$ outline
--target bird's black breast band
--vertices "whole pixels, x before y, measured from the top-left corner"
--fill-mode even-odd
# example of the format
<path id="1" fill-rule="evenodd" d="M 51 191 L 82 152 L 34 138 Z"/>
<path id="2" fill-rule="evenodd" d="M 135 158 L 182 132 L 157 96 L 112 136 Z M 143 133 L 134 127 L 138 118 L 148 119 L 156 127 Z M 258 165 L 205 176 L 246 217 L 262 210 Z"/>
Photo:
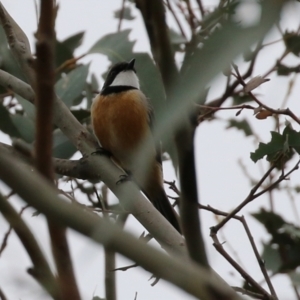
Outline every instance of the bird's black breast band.
<path id="1" fill-rule="evenodd" d="M 109 86 L 103 89 L 100 94 L 104 96 L 107 95 L 115 93 L 118 93 L 131 90 L 137 90 L 137 88 L 130 86 L 124 86 L 126 85 L 122 86 L 122 85 L 120 86 Z"/>

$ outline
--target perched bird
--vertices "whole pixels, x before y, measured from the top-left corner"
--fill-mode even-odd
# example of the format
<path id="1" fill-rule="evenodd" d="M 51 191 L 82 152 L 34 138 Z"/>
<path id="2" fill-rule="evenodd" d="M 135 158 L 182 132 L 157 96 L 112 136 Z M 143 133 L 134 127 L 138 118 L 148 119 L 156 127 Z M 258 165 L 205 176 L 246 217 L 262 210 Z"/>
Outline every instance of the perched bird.
<path id="1" fill-rule="evenodd" d="M 151 130 L 153 115 L 152 109 L 145 95 L 141 92 L 138 78 L 134 67 L 135 59 L 133 59 L 129 62 L 123 62 L 115 64 L 109 71 L 106 80 L 100 93 L 94 100 L 91 109 L 91 116 L 94 133 L 100 143 L 102 148 L 110 153 L 114 161 L 125 170 L 126 173 L 133 179 L 159 212 L 180 232 L 180 228 L 177 215 L 170 203 L 164 190 L 162 170 L 161 153 L 157 150 Z"/>

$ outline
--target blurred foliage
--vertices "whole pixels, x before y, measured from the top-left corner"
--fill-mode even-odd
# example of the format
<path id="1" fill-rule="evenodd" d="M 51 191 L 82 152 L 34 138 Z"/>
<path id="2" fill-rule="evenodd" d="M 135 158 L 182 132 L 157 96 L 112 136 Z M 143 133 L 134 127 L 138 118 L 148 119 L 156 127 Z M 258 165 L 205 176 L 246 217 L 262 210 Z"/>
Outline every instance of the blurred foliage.
<path id="1" fill-rule="evenodd" d="M 263 209 L 260 212 L 254 213 L 251 215 L 264 226 L 271 238 L 269 242 L 264 244 L 264 249 L 262 255 L 262 257 L 264 260 L 268 269 L 275 273 L 286 273 L 296 269 L 300 264 L 300 228 L 294 224 L 288 222 L 278 214 L 271 211 L 267 211 Z"/>

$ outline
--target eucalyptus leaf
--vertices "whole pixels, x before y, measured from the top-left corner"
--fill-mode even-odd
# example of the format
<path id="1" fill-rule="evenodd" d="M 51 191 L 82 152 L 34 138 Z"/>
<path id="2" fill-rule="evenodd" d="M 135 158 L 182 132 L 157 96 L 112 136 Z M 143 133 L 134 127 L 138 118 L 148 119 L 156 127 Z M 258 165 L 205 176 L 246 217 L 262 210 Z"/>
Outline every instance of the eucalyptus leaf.
<path id="1" fill-rule="evenodd" d="M 30 102 L 22 97 L 18 95 L 16 95 L 16 98 L 19 103 L 22 107 L 26 115 L 33 121 L 35 120 L 36 112 L 35 106 Z"/>
<path id="2" fill-rule="evenodd" d="M 77 150 L 76 148 L 62 132 L 58 129 L 56 129 L 53 134 L 53 156 L 57 158 L 66 159 L 70 158 Z"/>
<path id="3" fill-rule="evenodd" d="M 64 75 L 55 85 L 55 90 L 59 98 L 61 98 L 65 104 L 69 107 L 73 105 L 75 100 L 78 100 L 79 96 L 83 98 L 83 94 L 82 93 L 86 85 L 86 81 L 89 69 L 89 65 L 82 65 L 69 73 Z"/>
<path id="4" fill-rule="evenodd" d="M 80 32 L 67 38 L 63 41 L 61 43 L 65 46 L 74 54 L 74 52 L 82 43 L 85 32 L 83 31 Z"/>
<path id="5" fill-rule="evenodd" d="M 129 60 L 133 58 L 133 47 L 136 41 L 129 41 L 129 36 L 131 29 L 126 30 L 111 34 L 108 34 L 104 36 L 92 46 L 88 53 L 98 53 L 106 55 L 107 57 L 113 64 L 117 62 Z"/>
<path id="6" fill-rule="evenodd" d="M 34 141 L 35 137 L 35 124 L 32 120 L 27 117 L 23 115 L 15 114 L 14 113 L 11 117 L 12 122 L 18 131 L 20 135 L 21 138 L 28 143 L 32 143 Z"/>

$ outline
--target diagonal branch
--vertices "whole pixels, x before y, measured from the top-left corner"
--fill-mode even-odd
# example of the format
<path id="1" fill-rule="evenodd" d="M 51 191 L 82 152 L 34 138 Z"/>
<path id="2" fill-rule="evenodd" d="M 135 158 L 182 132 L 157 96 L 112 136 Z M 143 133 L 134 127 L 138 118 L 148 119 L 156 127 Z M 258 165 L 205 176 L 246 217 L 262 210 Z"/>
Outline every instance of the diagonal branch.
<path id="1" fill-rule="evenodd" d="M 36 240 L 31 231 L 18 213 L 14 209 L 4 197 L 0 194 L 0 210 L 3 215 L 9 224 L 11 225 L 21 241 L 29 256 L 34 266 L 34 267 L 28 270 L 28 271 L 41 285 L 53 298 L 58 300 L 61 299 L 59 295 L 57 282 L 54 276 L 51 271 L 50 267 L 43 254 Z"/>
<path id="2" fill-rule="evenodd" d="M 104 246 L 129 258 L 157 276 L 170 282 L 181 288 L 192 295 L 203 300 L 220 299 L 228 299 L 235 300 L 240 299 L 229 286 L 224 283 L 213 271 L 205 269 L 180 256 L 169 256 L 126 233 L 116 225 L 94 214 L 83 210 L 75 204 L 64 201 L 57 196 L 57 190 L 46 180 L 33 171 L 29 173 L 24 168 L 20 168 L 20 164 L 19 160 L 5 153 L 0 152 L 0 178 L 10 187 L 18 191 L 20 196 L 30 205 L 34 207 L 49 218 L 58 222 L 62 225 L 70 227 Z"/>

